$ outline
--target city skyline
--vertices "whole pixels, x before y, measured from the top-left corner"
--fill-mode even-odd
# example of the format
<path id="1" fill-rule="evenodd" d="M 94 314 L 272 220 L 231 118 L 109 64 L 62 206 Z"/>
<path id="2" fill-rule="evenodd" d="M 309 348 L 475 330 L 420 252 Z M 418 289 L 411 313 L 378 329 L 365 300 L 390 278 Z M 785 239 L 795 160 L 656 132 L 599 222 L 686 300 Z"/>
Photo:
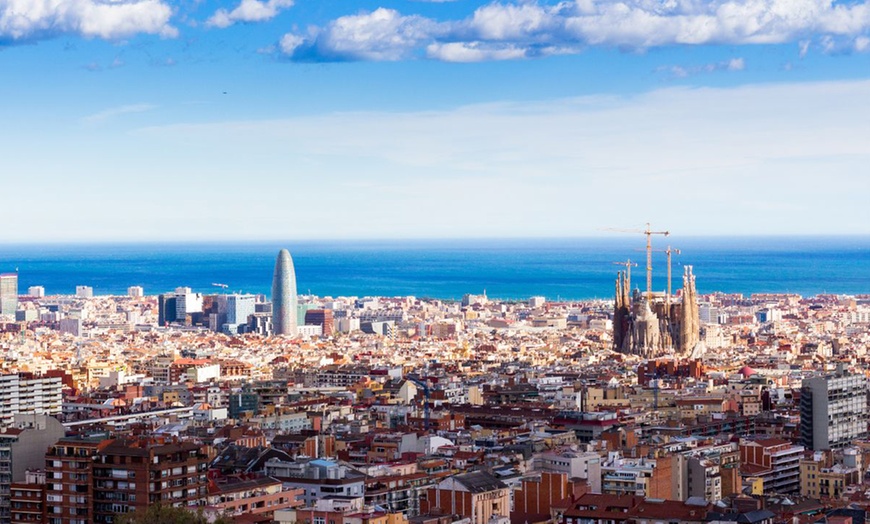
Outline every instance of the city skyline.
<path id="1" fill-rule="evenodd" d="M 0 87 L 3 149 L 0 170 L 13 189 L 3 207 L 27 226 L 0 231 L 3 242 L 392 238 L 565 237 L 596 235 L 601 228 L 664 224 L 687 235 L 804 234 L 870 234 L 862 197 L 870 188 L 862 169 L 870 155 L 866 145 L 870 64 L 867 3 L 717 1 L 690 3 L 504 1 L 358 1 L 346 3 L 278 0 L 227 2 L 172 0 L 129 0 L 113 3 L 60 0 L 40 11 L 26 2 L 0 1 L 0 66 L 8 80 Z"/>

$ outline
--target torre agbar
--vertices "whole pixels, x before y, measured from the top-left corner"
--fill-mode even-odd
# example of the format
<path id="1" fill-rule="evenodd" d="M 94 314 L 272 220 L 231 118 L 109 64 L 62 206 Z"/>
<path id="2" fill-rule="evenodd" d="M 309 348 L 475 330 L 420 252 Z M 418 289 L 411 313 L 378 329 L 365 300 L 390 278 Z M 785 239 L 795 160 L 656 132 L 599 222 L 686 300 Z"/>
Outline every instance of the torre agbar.
<path id="1" fill-rule="evenodd" d="M 292 259 L 287 249 L 281 249 L 276 260 L 272 286 L 272 314 L 273 332 L 277 335 L 297 335 L 297 296 L 295 271 Z"/>

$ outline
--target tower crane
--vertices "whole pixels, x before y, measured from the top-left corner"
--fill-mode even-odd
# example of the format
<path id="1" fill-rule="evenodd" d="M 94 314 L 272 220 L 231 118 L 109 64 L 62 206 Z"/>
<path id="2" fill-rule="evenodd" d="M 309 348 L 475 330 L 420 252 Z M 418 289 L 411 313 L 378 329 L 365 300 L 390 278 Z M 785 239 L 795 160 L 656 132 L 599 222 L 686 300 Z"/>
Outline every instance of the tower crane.
<path id="1" fill-rule="evenodd" d="M 670 246 L 663 250 L 655 249 L 651 251 L 656 252 L 665 253 L 667 257 L 667 288 L 666 303 L 669 305 L 671 301 L 672 291 L 672 254 L 681 254 L 680 249 L 674 248 Z"/>
<path id="2" fill-rule="evenodd" d="M 625 266 L 626 270 L 626 288 L 630 294 L 631 291 L 631 267 L 636 267 L 639 265 L 635 262 L 633 262 L 629 259 L 625 260 L 627 261 L 621 262 L 613 262 L 614 265 Z"/>
<path id="3" fill-rule="evenodd" d="M 608 228 L 605 230 L 609 231 L 629 233 L 640 233 L 646 235 L 647 239 L 646 249 L 647 259 L 647 265 L 646 269 L 647 273 L 647 298 L 648 302 L 652 302 L 652 248 L 651 239 L 652 235 L 658 235 L 669 236 L 669 231 L 652 231 L 650 223 L 647 223 L 645 230 L 633 229 L 628 229 Z"/>
<path id="4" fill-rule="evenodd" d="M 431 390 L 429 384 L 418 378 L 409 375 L 404 377 L 419 387 L 423 389 L 425 399 L 424 408 L 424 429 L 428 431 L 430 428 L 430 396 Z"/>
<path id="5" fill-rule="evenodd" d="M 665 250 L 659 250 L 667 254 L 667 288 L 666 303 L 669 309 L 672 295 L 672 254 L 681 254 L 680 250 L 676 248 L 673 248 L 669 245 Z M 670 316 L 670 312 L 668 309 L 668 313 Z"/>

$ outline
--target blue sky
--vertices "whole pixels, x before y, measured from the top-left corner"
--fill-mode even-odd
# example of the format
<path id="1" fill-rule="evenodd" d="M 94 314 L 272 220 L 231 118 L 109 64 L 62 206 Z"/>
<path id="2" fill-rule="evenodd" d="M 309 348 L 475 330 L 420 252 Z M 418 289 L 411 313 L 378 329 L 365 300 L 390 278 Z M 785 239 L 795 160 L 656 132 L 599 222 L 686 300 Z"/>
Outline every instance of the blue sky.
<path id="1" fill-rule="evenodd" d="M 219 2 L 191 0 L 0 0 L 0 166 L 6 227 L 0 229 L 1 241 L 488 237 L 600 235 L 606 227 L 641 227 L 645 222 L 687 234 L 870 234 L 866 195 L 870 194 L 870 3 L 781 0 L 372 1 L 258 0 Z"/>

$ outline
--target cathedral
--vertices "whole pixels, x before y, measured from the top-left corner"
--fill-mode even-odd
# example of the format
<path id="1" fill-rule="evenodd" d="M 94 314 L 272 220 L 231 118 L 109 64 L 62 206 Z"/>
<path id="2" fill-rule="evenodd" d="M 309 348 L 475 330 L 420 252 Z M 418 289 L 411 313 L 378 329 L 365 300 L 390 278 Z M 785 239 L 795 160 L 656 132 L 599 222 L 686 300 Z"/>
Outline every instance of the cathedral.
<path id="1" fill-rule="evenodd" d="M 700 331 L 699 308 L 694 276 L 691 266 L 684 266 L 682 290 L 679 301 L 674 301 L 670 295 L 653 294 L 650 296 L 642 294 L 637 290 L 631 293 L 630 282 L 624 272 L 619 273 L 616 282 L 615 305 L 613 324 L 613 335 L 614 350 L 622 353 L 638 355 L 644 358 L 655 358 L 672 353 L 678 356 L 687 356 L 693 353 L 700 340 Z"/>

